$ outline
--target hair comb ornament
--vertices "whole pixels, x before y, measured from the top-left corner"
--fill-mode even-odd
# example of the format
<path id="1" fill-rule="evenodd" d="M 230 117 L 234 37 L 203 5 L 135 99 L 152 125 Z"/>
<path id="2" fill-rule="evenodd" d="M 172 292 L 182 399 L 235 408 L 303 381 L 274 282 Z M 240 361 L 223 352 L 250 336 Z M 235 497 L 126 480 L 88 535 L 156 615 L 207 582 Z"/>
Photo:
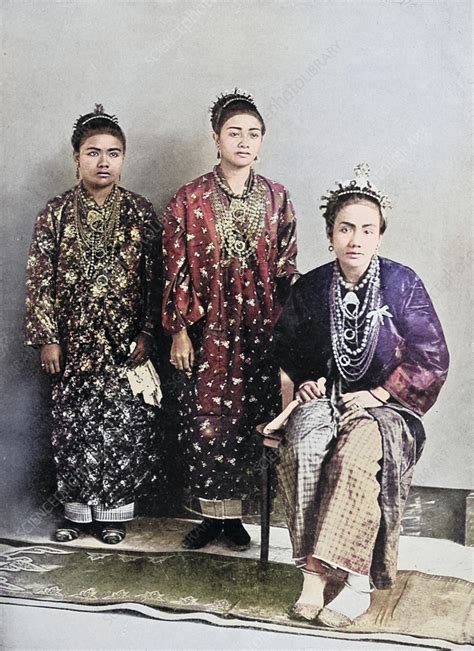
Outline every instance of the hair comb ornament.
<path id="1" fill-rule="evenodd" d="M 76 121 L 73 127 L 74 132 L 78 127 L 82 127 L 89 122 L 96 119 L 102 119 L 109 120 L 118 126 L 118 118 L 114 115 L 110 115 L 105 113 L 103 105 L 96 103 L 95 108 L 93 112 L 87 119 L 83 120 L 83 116 L 80 116 Z"/>
<path id="2" fill-rule="evenodd" d="M 375 200 L 379 205 L 382 211 L 392 208 L 390 199 L 371 182 L 369 178 L 370 169 L 368 163 L 360 163 L 354 167 L 354 178 L 343 182 L 336 182 L 337 189 L 333 190 L 328 190 L 326 194 L 321 197 L 323 203 L 319 206 L 323 211 L 323 215 L 325 216 L 338 199 L 344 195 L 355 194 L 360 194 L 365 195 Z"/>
<path id="3" fill-rule="evenodd" d="M 211 122 L 214 124 L 218 117 L 220 112 L 232 103 L 239 101 L 245 102 L 249 104 L 258 112 L 258 110 L 252 95 L 238 89 L 235 87 L 233 91 L 219 95 L 209 110 L 211 114 Z"/>

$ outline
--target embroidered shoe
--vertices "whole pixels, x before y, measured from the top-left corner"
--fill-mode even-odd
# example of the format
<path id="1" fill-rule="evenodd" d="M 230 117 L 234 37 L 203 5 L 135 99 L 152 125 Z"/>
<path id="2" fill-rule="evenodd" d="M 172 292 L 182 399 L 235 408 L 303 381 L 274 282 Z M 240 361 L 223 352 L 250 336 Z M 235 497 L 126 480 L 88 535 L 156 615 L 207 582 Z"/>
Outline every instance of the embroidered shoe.
<path id="1" fill-rule="evenodd" d="M 78 523 L 74 522 L 64 519 L 60 526 L 56 530 L 54 536 L 54 540 L 58 542 L 71 542 L 77 539 L 84 533 L 89 533 L 90 523 Z"/>
<path id="2" fill-rule="evenodd" d="M 99 540 L 104 543 L 110 545 L 120 544 L 126 537 L 126 526 L 124 522 L 96 522 L 95 525 L 96 534 Z"/>

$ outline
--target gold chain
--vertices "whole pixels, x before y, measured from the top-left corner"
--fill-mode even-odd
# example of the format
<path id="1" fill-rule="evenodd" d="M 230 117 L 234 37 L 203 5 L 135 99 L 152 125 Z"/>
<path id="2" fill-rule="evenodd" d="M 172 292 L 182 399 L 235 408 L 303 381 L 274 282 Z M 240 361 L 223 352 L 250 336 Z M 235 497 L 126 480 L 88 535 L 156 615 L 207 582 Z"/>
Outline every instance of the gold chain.
<path id="1" fill-rule="evenodd" d="M 103 271 L 109 258 L 114 244 L 116 228 L 118 223 L 120 213 L 121 193 L 116 187 L 113 192 L 107 199 L 104 205 L 101 209 L 81 191 L 76 193 L 74 205 L 76 232 L 86 277 L 90 278 L 98 271 Z M 97 278 L 99 286 L 104 286 L 108 284 L 108 277 L 101 273 Z"/>
<path id="2" fill-rule="evenodd" d="M 224 263 L 228 263 L 233 259 L 237 258 L 240 262 L 242 268 L 246 268 L 250 257 L 254 255 L 264 226 L 265 204 L 265 188 L 263 184 L 257 181 L 253 185 L 252 190 L 245 199 L 237 197 L 230 198 L 230 205 L 226 206 L 218 191 L 212 193 L 211 199 L 216 219 L 216 227 L 221 243 L 222 251 L 221 256 Z"/>

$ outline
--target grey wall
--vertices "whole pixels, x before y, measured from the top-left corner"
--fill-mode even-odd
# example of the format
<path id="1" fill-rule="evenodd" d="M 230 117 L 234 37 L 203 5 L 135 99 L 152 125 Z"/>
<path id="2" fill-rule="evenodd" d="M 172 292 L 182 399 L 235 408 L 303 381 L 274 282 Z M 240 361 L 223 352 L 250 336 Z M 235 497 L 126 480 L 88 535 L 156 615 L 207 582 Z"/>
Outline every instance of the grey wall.
<path id="1" fill-rule="evenodd" d="M 470 135 L 468 81 L 470 2 L 402 1 L 348 2 L 180 0 L 3 2 L 2 49 L 3 66 L 2 115 L 2 226 L 3 306 L 1 329 L 3 422 L 2 454 L 5 465 L 2 487 L 11 507 L 22 510 L 39 489 L 46 495 L 51 487 L 48 440 L 48 386 L 37 370 L 35 353 L 21 348 L 24 265 L 35 216 L 49 198 L 75 183 L 69 140 L 73 120 L 99 102 L 119 117 L 128 137 L 129 146 L 123 183 L 150 198 L 160 210 L 178 186 L 210 168 L 214 162 L 207 109 L 217 92 L 237 86 L 253 92 L 268 124 L 259 170 L 289 187 L 299 215 L 300 267 L 304 271 L 329 260 L 318 204 L 320 196 L 337 178 L 348 178 L 355 163 L 368 160 L 379 183 L 392 197 L 394 208 L 382 252 L 416 269 L 425 281 L 445 328 L 452 356 L 452 371 L 437 405 L 427 417 L 428 443 L 414 479 L 419 485 L 470 488 L 470 361 L 467 353 L 471 333 L 469 305 L 470 272 L 469 227 Z"/>

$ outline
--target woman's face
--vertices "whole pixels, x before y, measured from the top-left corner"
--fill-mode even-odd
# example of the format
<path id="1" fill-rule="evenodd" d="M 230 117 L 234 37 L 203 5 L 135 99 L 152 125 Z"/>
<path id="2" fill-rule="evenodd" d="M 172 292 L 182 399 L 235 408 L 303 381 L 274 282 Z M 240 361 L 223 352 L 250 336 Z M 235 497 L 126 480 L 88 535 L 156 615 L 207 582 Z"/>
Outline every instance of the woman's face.
<path id="1" fill-rule="evenodd" d="M 349 276 L 362 275 L 368 267 L 373 256 L 376 252 L 381 239 L 380 228 L 380 213 L 378 207 L 368 201 L 359 201 L 361 202 L 346 205 L 336 215 L 332 239 L 335 254 L 344 273 Z"/>
<path id="2" fill-rule="evenodd" d="M 123 145 L 119 139 L 112 135 L 108 134 L 96 134 L 88 137 L 81 143 L 79 153 L 74 153 L 74 159 L 78 162 L 81 178 L 86 187 L 94 190 L 111 188 L 118 183 L 124 160 L 124 156 Z"/>
<path id="3" fill-rule="evenodd" d="M 221 153 L 221 161 L 232 167 L 239 168 L 250 166 L 258 155 L 262 142 L 262 126 L 259 120 L 254 116 L 250 114 L 242 113 L 230 117 L 223 125 L 219 135 L 213 134 L 214 140 Z"/>

